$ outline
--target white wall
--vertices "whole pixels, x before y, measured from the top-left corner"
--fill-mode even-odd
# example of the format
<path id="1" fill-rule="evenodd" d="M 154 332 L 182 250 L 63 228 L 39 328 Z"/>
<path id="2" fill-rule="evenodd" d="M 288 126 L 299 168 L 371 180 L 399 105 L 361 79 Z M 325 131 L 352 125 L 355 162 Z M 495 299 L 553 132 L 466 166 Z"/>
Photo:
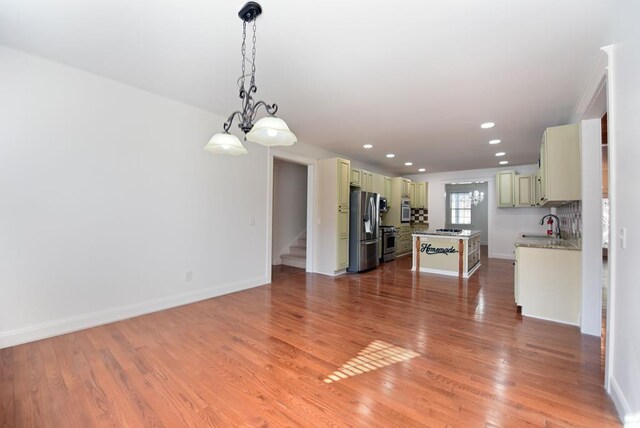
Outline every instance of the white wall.
<path id="1" fill-rule="evenodd" d="M 280 255 L 287 253 L 289 246 L 307 227 L 306 221 L 307 197 L 307 166 L 276 159 L 274 161 L 273 184 L 274 188 L 273 197 L 272 264 L 277 265 L 281 264 Z"/>
<path id="2" fill-rule="evenodd" d="M 495 176 L 498 170 L 514 170 L 520 174 L 534 174 L 537 169 L 536 165 L 527 165 L 508 168 L 494 168 L 426 174 L 408 176 L 414 181 L 427 181 L 429 186 L 428 195 L 429 223 L 430 230 L 442 227 L 446 224 L 446 212 L 445 187 L 447 183 L 463 181 L 488 181 L 488 195 L 484 202 L 488 204 L 489 244 L 489 257 L 511 259 L 515 258 L 513 245 L 519 232 L 529 232 L 544 233 L 544 227 L 538 224 L 543 215 L 549 213 L 550 209 L 542 208 L 497 208 Z"/>
<path id="3" fill-rule="evenodd" d="M 622 227 L 626 229 L 626 248 L 622 247 L 621 239 L 616 239 L 610 245 L 616 248 L 610 253 L 614 258 L 615 270 L 612 320 L 615 330 L 610 343 L 612 360 L 609 369 L 612 393 L 619 409 L 624 416 L 627 426 L 640 426 L 640 282 L 638 272 L 638 262 L 640 258 L 640 236 L 637 218 L 640 208 L 640 200 L 637 195 L 640 181 L 640 81 L 640 27 L 636 24 L 640 13 L 640 2 L 627 0 L 615 2 L 613 25 L 615 45 L 613 71 L 614 80 L 610 90 L 613 101 L 609 111 L 611 116 L 608 129 L 614 141 L 609 148 L 610 170 L 610 197 L 612 206 L 613 236 L 620 235 Z"/>
<path id="4" fill-rule="evenodd" d="M 201 150 L 212 134 L 220 130 L 225 118 L 103 78 L 13 50 L 0 47 L 0 202 L 0 347 L 10 345 L 258 285 L 265 282 L 267 150 L 249 142 L 247 157 L 217 157 Z M 192 272 L 192 281 L 186 281 L 188 271 Z"/>

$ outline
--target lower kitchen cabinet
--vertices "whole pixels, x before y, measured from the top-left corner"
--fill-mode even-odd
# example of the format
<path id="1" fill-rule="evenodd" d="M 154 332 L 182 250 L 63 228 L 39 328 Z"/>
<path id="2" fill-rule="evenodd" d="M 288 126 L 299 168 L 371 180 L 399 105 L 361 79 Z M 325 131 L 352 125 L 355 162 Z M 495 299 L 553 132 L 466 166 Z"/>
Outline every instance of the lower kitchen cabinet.
<path id="1" fill-rule="evenodd" d="M 581 250 L 570 250 L 517 246 L 516 251 L 514 291 L 516 305 L 521 306 L 523 315 L 568 324 L 579 325 L 581 308 Z"/>
<path id="2" fill-rule="evenodd" d="M 336 261 L 337 265 L 337 269 L 344 269 L 348 268 L 349 264 L 349 237 L 345 238 L 339 238 L 337 244 L 337 259 Z"/>
<path id="3" fill-rule="evenodd" d="M 402 226 L 399 228 L 398 241 L 396 252 L 399 255 L 401 255 L 412 252 L 412 233 L 411 226 L 407 225 L 408 226 Z"/>

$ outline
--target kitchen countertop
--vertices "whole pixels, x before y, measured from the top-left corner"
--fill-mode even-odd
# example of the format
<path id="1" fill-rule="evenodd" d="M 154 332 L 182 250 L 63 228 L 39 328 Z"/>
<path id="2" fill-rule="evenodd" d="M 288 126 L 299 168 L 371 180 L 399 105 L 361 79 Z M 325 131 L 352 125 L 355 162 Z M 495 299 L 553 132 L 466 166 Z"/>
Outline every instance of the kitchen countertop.
<path id="1" fill-rule="evenodd" d="M 574 240 L 551 238 L 525 238 L 519 237 L 515 243 L 515 247 L 544 248 L 550 249 L 573 250 L 581 250 L 581 240 Z"/>

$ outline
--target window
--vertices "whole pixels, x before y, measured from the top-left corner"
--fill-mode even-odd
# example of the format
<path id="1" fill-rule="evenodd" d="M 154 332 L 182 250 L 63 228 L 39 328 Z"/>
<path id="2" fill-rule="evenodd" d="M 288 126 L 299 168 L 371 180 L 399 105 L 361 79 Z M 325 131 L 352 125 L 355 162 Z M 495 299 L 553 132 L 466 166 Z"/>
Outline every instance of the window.
<path id="1" fill-rule="evenodd" d="M 454 192 L 450 194 L 450 224 L 458 224 L 471 225 L 471 199 L 468 192 Z"/>

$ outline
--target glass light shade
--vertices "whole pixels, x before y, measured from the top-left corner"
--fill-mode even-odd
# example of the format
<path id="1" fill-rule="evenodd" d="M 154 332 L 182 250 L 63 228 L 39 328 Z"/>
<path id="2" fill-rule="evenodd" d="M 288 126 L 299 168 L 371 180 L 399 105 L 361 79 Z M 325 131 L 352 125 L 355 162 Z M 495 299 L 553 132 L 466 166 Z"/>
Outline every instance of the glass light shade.
<path id="1" fill-rule="evenodd" d="M 236 136 L 228 133 L 219 133 L 214 135 L 203 149 L 215 154 L 219 154 L 235 156 L 246 154 L 247 150 Z"/>
<path id="2" fill-rule="evenodd" d="M 287 125 L 282 119 L 273 116 L 270 116 L 259 119 L 254 125 L 245 138 L 250 141 L 266 146 L 290 146 L 297 142 L 297 138 L 290 130 Z"/>

